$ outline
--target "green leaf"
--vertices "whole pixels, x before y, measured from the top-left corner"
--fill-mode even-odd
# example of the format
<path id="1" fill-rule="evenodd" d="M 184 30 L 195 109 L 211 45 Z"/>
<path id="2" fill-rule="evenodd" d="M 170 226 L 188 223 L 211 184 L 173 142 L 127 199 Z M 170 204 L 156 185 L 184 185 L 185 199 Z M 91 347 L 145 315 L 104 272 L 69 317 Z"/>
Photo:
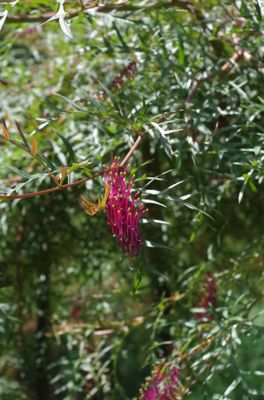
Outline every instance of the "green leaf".
<path id="1" fill-rule="evenodd" d="M 257 12 L 258 20 L 261 21 L 263 17 L 262 14 L 261 5 L 260 7 L 259 0 L 255 0 L 254 4 Z"/>
<path id="2" fill-rule="evenodd" d="M 152 223 L 154 224 L 169 225 L 172 223 L 163 220 L 151 219 L 143 219 L 140 221 L 144 224 Z"/>
<path id="3" fill-rule="evenodd" d="M 0 13 L 0 31 L 1 31 L 3 27 L 8 14 L 8 12 L 9 11 L 5 10 L 1 12 Z"/>
<path id="4" fill-rule="evenodd" d="M 60 137 L 64 144 L 69 154 L 71 162 L 73 163 L 77 163 L 78 162 L 76 156 L 72 147 L 68 139 L 63 136 L 60 134 L 57 135 Z"/>
<path id="5" fill-rule="evenodd" d="M 86 161 L 84 161 L 80 163 L 73 163 L 69 169 L 68 168 L 67 174 L 70 174 L 72 172 L 77 171 L 75 170 L 82 169 L 89 177 L 91 174 L 91 169 L 89 168 L 90 162 Z"/>
<path id="6" fill-rule="evenodd" d="M 115 30 L 120 41 L 125 52 L 126 52 L 130 49 L 129 48 L 126 43 L 116 24 L 114 23 L 113 22 L 113 27 Z"/>
<path id="7" fill-rule="evenodd" d="M 181 184 L 187 181 L 189 179 L 185 179 L 180 181 L 179 181 L 171 185 L 167 188 L 160 192 L 161 196 L 162 195 L 169 191 L 175 187 L 176 187 Z"/>
<path id="8" fill-rule="evenodd" d="M 167 207 L 166 205 L 154 200 L 150 199 L 142 199 L 142 202 L 147 204 L 151 204 L 158 205 L 165 208 Z"/>
<path id="9" fill-rule="evenodd" d="M 171 159 L 173 154 L 171 146 L 168 139 L 167 140 L 166 134 L 167 134 L 165 130 L 159 125 L 155 122 L 151 122 L 151 125 L 158 130 L 159 134 L 160 134 L 160 138 L 161 144 L 164 149 L 166 155 Z"/>
<path id="10" fill-rule="evenodd" d="M 257 188 L 253 182 L 251 178 L 250 179 L 249 178 L 247 182 L 248 184 L 248 185 L 252 192 L 256 193 L 257 192 Z"/>
<path id="11" fill-rule="evenodd" d="M 139 257 L 134 261 L 133 266 L 136 269 L 136 273 L 133 284 L 132 293 L 135 295 L 139 289 L 142 278 L 143 272 L 143 261 L 142 257 Z"/>
<path id="12" fill-rule="evenodd" d="M 59 7 L 57 13 L 46 21 L 45 24 L 47 23 L 58 19 L 59 20 L 59 24 L 64 34 L 71 39 L 73 39 L 73 37 L 70 26 L 70 23 L 65 20 L 66 16 L 66 13 L 63 6 L 64 0 L 59 0 Z"/>
<path id="13" fill-rule="evenodd" d="M 241 377 L 237 377 L 237 378 L 232 381 L 232 382 L 225 391 L 224 394 L 224 396 L 226 399 L 228 395 L 229 396 L 236 388 L 240 383 L 241 381 Z"/>
<path id="14" fill-rule="evenodd" d="M 7 164 L 3 162 L 0 163 L 5 166 L 7 168 L 14 172 L 18 175 L 23 177 L 27 179 L 31 179 L 31 175 L 29 174 L 25 171 L 15 167 L 12 165 Z"/>
<path id="15" fill-rule="evenodd" d="M 71 39 L 73 39 L 73 36 L 71 31 L 70 24 L 69 22 L 65 20 L 65 17 L 61 16 L 59 19 L 59 23 L 62 30 L 65 35 Z"/>
<path id="16" fill-rule="evenodd" d="M 193 242 L 195 240 L 196 236 L 196 232 L 194 230 L 191 234 L 189 239 L 189 243 Z"/>
<path id="17" fill-rule="evenodd" d="M 179 39 L 178 44 L 179 44 L 178 57 L 178 61 L 180 66 L 184 66 L 185 62 L 185 58 L 184 47 L 183 40 L 181 36 L 182 35 L 179 35 Z"/>
<path id="18" fill-rule="evenodd" d="M 176 253 L 176 250 L 174 248 L 158 243 L 153 242 L 148 240 L 145 240 L 145 246 L 151 248 L 155 248 L 166 249 Z"/>
<path id="19" fill-rule="evenodd" d="M 46 166 L 50 168 L 52 171 L 57 169 L 57 166 L 46 157 L 43 153 L 39 152 L 38 153 L 38 157 L 44 162 Z"/>
<path id="20" fill-rule="evenodd" d="M 70 99 L 65 96 L 64 96 L 59 93 L 54 93 L 56 92 L 52 93 L 53 95 L 58 97 L 62 99 L 73 106 L 75 108 L 79 111 L 84 112 L 88 111 L 86 109 L 81 107 L 76 103 Z"/>
<path id="21" fill-rule="evenodd" d="M 40 174 L 36 174 L 31 176 L 31 179 L 28 179 L 27 181 L 17 184 L 15 188 L 15 191 L 18 192 L 25 186 L 29 184 L 35 180 L 42 178 L 43 179 L 48 176 L 50 176 L 46 173 L 42 175 Z"/>
<path id="22" fill-rule="evenodd" d="M 101 86 L 103 90 L 111 100 L 113 105 L 118 112 L 119 112 L 121 116 L 123 116 L 123 112 L 115 97 L 111 91 L 101 82 L 98 80 L 97 80 L 100 85 Z"/>

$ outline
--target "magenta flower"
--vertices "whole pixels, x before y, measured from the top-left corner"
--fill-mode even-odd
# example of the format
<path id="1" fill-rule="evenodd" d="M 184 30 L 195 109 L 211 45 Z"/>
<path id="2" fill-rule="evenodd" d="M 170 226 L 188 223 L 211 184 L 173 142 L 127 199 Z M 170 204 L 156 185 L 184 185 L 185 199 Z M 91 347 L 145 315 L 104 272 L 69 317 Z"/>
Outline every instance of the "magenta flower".
<path id="1" fill-rule="evenodd" d="M 156 400 L 158 399 L 159 391 L 157 386 L 149 386 L 146 390 L 143 395 L 143 400 Z"/>
<path id="2" fill-rule="evenodd" d="M 202 295 L 201 293 L 200 298 L 198 303 L 198 307 L 201 307 L 207 309 L 212 308 L 216 308 L 217 306 L 217 287 L 216 282 L 213 277 L 211 273 L 206 273 L 203 282 Z M 206 310 L 206 311 L 198 313 L 197 316 L 198 319 L 202 319 L 206 318 L 208 319 L 212 319 L 212 316 L 209 310 Z"/>
<path id="3" fill-rule="evenodd" d="M 127 179 L 127 167 L 120 167 L 118 159 L 115 158 L 110 167 L 104 169 L 104 179 L 105 191 L 109 190 L 109 193 L 106 205 L 106 211 L 108 223 L 111 227 L 113 235 L 116 236 L 119 242 L 122 252 L 128 253 L 130 257 L 138 257 L 140 246 L 143 242 L 139 232 L 139 228 L 138 226 L 140 219 L 145 211 L 144 206 L 139 200 L 139 192 L 133 195 L 132 192 L 134 180 L 134 175 Z"/>
<path id="4" fill-rule="evenodd" d="M 175 367 L 173 367 L 169 373 L 169 376 L 166 382 L 164 383 L 163 392 L 162 392 L 159 400 L 172 400 L 176 398 L 175 396 L 176 390 L 179 384 L 179 369 Z"/>
<path id="5" fill-rule="evenodd" d="M 176 391 L 179 384 L 179 369 L 176 367 L 166 366 L 163 362 L 155 369 L 153 378 L 149 380 L 147 385 L 142 393 L 141 400 L 172 400 L 176 398 Z"/>

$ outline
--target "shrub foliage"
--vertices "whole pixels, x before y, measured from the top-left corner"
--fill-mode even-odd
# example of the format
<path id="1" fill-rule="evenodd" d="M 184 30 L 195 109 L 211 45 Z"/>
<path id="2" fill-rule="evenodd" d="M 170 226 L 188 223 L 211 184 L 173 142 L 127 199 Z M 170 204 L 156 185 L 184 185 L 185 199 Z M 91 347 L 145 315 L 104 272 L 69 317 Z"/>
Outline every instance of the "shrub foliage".
<path id="1" fill-rule="evenodd" d="M 264 395 L 263 346 L 263 252 L 264 176 L 263 91 L 264 57 L 263 24 L 264 6 L 261 0 L 247 0 L 59 1 L 37 0 L 26 2 L 20 0 L 0 2 L 0 111 L 2 134 L 0 138 L 0 220 L 0 399 L 72 400 L 77 399 L 160 399 L 220 400 L 262 399 Z M 115 162 L 118 166 L 110 179 L 108 175 Z"/>

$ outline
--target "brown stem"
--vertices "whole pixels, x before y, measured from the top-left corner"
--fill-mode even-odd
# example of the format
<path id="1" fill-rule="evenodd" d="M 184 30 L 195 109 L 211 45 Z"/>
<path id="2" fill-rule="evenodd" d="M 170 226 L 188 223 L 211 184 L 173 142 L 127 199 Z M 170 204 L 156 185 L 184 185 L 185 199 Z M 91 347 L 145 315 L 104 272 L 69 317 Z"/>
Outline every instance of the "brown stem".
<path id="1" fill-rule="evenodd" d="M 7 200 L 18 199 L 27 198 L 44 195 L 50 193 L 65 189 L 71 187 L 84 183 L 87 181 L 103 174 L 103 172 L 98 172 L 93 175 L 93 176 L 85 178 L 72 182 L 71 183 L 58 186 L 51 188 L 46 189 L 39 191 L 22 194 L 6 195 L 0 195 L 0 200 Z"/>
<path id="2" fill-rule="evenodd" d="M 44 195 L 50 193 L 55 192 L 84 183 L 89 180 L 93 179 L 103 174 L 103 171 L 100 171 L 89 177 L 83 178 L 76 181 L 51 188 L 46 189 L 38 191 L 22 194 L 0 195 L 0 200 L 8 200 L 17 199 L 30 198 L 32 197 Z M 135 142 L 124 158 L 120 164 L 121 167 L 125 164 L 136 149 L 140 143 L 143 135 L 139 135 Z"/>
<path id="3" fill-rule="evenodd" d="M 127 154 L 122 161 L 121 160 L 120 166 L 123 166 L 128 160 L 139 145 L 141 141 L 142 137 L 142 135 L 139 135 L 131 148 Z"/>
<path id="4" fill-rule="evenodd" d="M 67 14 L 67 19 L 71 19 L 78 16 L 82 12 L 97 7 L 97 12 L 104 13 L 108 13 L 112 11 L 138 11 L 140 10 L 145 11 L 154 9 L 167 8 L 178 6 L 190 12 L 194 12 L 194 8 L 188 0 L 172 0 L 165 3 L 161 4 L 154 2 L 150 4 L 145 6 L 141 5 L 131 5 L 126 3 L 106 4 L 98 5 L 98 1 L 95 1 L 91 4 L 89 4 L 84 7 L 79 7 L 74 10 L 69 11 Z M 7 16 L 6 22 L 11 23 L 28 23 L 45 22 L 56 14 L 52 12 L 48 12 L 41 15 L 19 15 Z"/>

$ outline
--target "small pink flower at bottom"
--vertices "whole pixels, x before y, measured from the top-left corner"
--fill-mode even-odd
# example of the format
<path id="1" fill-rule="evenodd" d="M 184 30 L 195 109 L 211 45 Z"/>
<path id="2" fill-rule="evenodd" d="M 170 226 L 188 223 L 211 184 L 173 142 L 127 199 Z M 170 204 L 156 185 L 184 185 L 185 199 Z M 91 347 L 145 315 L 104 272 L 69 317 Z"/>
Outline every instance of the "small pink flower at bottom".
<path id="1" fill-rule="evenodd" d="M 176 392 L 179 385 L 179 369 L 176 367 L 167 366 L 162 362 L 154 371 L 154 377 L 148 381 L 147 385 L 142 393 L 141 400 L 172 400 L 176 399 Z"/>
<path id="2" fill-rule="evenodd" d="M 176 397 L 176 390 L 179 384 L 179 369 L 175 367 L 174 367 L 168 372 L 168 376 L 166 381 L 164 384 L 163 392 L 162 392 L 159 400 L 174 400 Z"/>
<path id="3" fill-rule="evenodd" d="M 197 306 L 205 309 L 205 311 L 200 312 L 196 315 L 198 320 L 203 319 L 205 318 L 209 320 L 212 319 L 212 312 L 209 310 L 217 307 L 217 285 L 215 280 L 212 274 L 208 272 L 209 273 L 206 273 L 203 280 L 202 291 Z"/>
<path id="4" fill-rule="evenodd" d="M 143 396 L 143 400 L 157 400 L 158 398 L 159 392 L 157 387 L 155 386 L 151 386 L 147 388 L 146 392 L 144 392 Z"/>
<path id="5" fill-rule="evenodd" d="M 143 242 L 138 227 L 140 219 L 145 211 L 143 203 L 140 202 L 139 197 L 139 193 L 132 194 L 134 180 L 134 176 L 127 178 L 127 167 L 120 167 L 118 159 L 116 157 L 112 162 L 110 168 L 104 167 L 104 178 L 105 190 L 108 186 L 109 195 L 106 204 L 106 211 L 108 223 L 111 227 L 113 235 L 116 236 L 119 242 L 122 252 L 127 253 L 133 258 L 138 256 L 140 247 Z"/>

